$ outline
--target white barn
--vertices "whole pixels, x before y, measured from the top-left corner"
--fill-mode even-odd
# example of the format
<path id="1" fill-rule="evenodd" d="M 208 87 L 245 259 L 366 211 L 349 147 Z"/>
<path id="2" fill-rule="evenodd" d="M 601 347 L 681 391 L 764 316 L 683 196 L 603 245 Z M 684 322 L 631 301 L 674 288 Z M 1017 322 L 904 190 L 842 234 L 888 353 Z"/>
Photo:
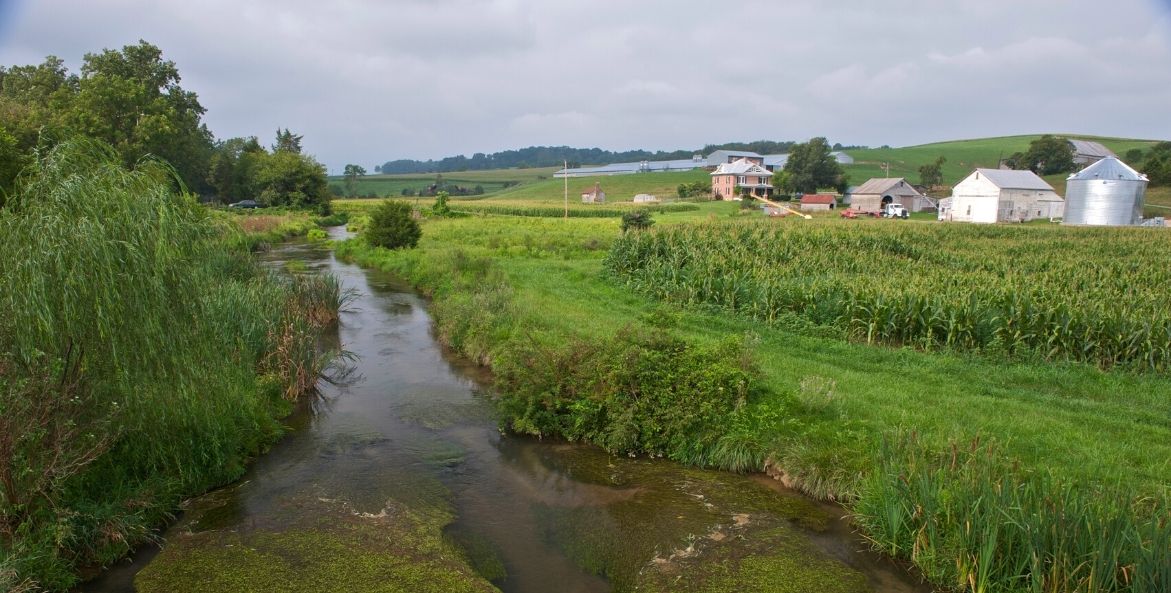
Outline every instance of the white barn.
<path id="1" fill-rule="evenodd" d="M 939 219 L 961 222 L 988 223 L 1003 222 L 1024 222 L 1040 218 L 1047 219 L 1061 218 L 1064 210 L 1064 202 L 1049 184 L 1031 171 L 988 169 L 978 169 L 953 188 L 949 206 L 946 212 L 941 206 Z"/>

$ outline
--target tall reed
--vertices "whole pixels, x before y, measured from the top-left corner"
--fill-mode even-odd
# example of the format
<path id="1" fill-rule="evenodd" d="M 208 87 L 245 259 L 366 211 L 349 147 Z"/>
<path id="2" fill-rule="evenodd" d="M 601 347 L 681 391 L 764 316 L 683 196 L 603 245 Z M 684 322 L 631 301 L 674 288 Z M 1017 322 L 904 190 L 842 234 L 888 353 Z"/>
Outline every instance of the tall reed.
<path id="1" fill-rule="evenodd" d="M 1013 467 L 995 447 L 975 441 L 966 446 L 953 445 L 950 451 L 932 453 L 910 438 L 884 445 L 853 509 L 856 519 L 877 548 L 916 563 L 932 581 L 975 593 L 1006 591 L 1041 593 L 1073 591 L 1090 593 L 1126 591 L 1140 593 L 1171 590 L 1171 505 L 1167 499 L 1134 499 L 1132 495 L 1104 485 L 1075 485 L 1044 472 L 1024 473 Z"/>
<path id="2" fill-rule="evenodd" d="M 0 429 L 0 563 L 19 581 L 58 591 L 73 584 L 78 564 L 110 562 L 138 543 L 180 498 L 238 477 L 246 460 L 281 433 L 277 418 L 290 410 L 286 400 L 313 386 L 304 369 L 270 364 L 274 351 L 284 348 L 301 359 L 316 355 L 312 370 L 323 367 L 312 331 L 296 331 L 287 339 L 279 338 L 285 327 L 318 328 L 333 321 L 343 292 L 331 281 L 278 281 L 248 261 L 246 252 L 224 241 L 222 230 L 192 198 L 182 193 L 175 173 L 163 163 L 147 160 L 128 171 L 109 147 L 90 141 L 69 141 L 38 155 L 0 212 Z"/>

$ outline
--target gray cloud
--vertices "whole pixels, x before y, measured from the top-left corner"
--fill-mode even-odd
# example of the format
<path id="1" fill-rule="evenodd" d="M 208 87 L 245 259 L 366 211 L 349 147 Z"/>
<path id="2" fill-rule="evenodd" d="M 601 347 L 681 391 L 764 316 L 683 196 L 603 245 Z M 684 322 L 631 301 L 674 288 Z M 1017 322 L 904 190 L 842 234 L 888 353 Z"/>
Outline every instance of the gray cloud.
<path id="1" fill-rule="evenodd" d="M 159 0 L 19 1 L 6 12 L 0 0 L 0 64 L 25 64 L 55 53 L 76 68 L 83 53 L 145 40 L 161 46 L 208 109 L 207 121 L 217 136 L 260 135 L 266 142 L 279 125 L 305 134 L 307 148 L 336 171 L 349 161 L 372 166 L 387 159 L 440 157 L 542 144 L 596 145 L 606 148 L 681 148 L 731 140 L 828 138 L 845 143 L 902 145 L 955 138 L 1048 131 L 1171 138 L 1171 42 L 1171 1 L 1122 0 L 1106 5 L 1088 0 L 1035 0 L 1025 4 L 1003 0 L 840 2 L 750 0 L 732 5 L 667 0 L 542 2 L 537 0 L 421 0 L 320 2 L 307 0 L 201 1 Z"/>

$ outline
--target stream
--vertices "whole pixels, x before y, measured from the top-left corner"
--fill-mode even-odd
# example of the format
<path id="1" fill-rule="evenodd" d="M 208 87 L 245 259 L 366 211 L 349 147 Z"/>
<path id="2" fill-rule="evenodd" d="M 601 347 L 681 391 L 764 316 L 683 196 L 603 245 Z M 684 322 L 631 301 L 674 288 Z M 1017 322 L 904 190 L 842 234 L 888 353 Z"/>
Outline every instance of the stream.
<path id="1" fill-rule="evenodd" d="M 341 317 L 336 340 L 355 357 L 348 375 L 320 385 L 321 396 L 286 420 L 290 433 L 254 463 L 239 482 L 188 501 L 175 523 L 162 534 L 162 545 L 148 547 L 78 589 L 88 593 L 147 591 L 491 591 L 493 586 L 506 593 L 637 591 L 791 591 L 904 593 L 930 591 L 901 565 L 866 550 L 866 542 L 853 533 L 840 507 L 814 502 L 768 478 L 688 468 L 669 461 L 612 456 L 594 447 L 504 434 L 499 430 L 484 370 L 446 350 L 434 337 L 426 301 L 395 278 L 337 260 L 326 246 L 294 241 L 261 255 L 269 265 L 283 267 L 289 262 L 309 273 L 332 273 L 360 295 Z"/>

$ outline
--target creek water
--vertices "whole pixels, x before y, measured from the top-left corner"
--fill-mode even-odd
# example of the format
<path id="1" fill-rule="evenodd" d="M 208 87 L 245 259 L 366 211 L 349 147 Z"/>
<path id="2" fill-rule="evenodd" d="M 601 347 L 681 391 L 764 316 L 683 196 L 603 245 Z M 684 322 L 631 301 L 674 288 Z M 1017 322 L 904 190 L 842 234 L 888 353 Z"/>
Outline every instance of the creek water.
<path id="1" fill-rule="evenodd" d="M 590 592 L 640 590 L 682 590 L 715 586 L 704 576 L 717 566 L 729 590 L 773 590 L 736 584 L 734 567 L 748 559 L 791 555 L 783 578 L 824 580 L 816 590 L 895 592 L 929 591 L 901 566 L 865 550 L 866 545 L 841 518 L 841 508 L 815 503 L 762 476 L 745 476 L 687 468 L 668 461 L 612 456 L 590 446 L 514 436 L 500 432 L 483 370 L 445 350 L 434 338 L 426 303 L 406 285 L 386 275 L 336 260 L 329 249 L 308 243 L 291 243 L 262 256 L 272 266 L 298 262 L 299 273 L 332 273 L 360 295 L 341 316 L 337 339 L 354 356 L 352 373 L 333 383 L 321 383 L 321 397 L 288 420 L 291 430 L 272 450 L 260 457 L 238 483 L 195 499 L 163 536 L 164 551 L 173 537 L 212 530 L 236 533 L 257 530 L 280 533 L 303 513 L 317 513 L 320 500 L 343 505 L 355 516 L 385 515 L 388 501 L 412 509 L 443 508 L 453 520 L 444 527 L 443 539 L 464 552 L 471 565 L 504 593 Z M 167 555 L 151 547 L 80 588 L 91 593 L 135 592 L 135 574 Z"/>

